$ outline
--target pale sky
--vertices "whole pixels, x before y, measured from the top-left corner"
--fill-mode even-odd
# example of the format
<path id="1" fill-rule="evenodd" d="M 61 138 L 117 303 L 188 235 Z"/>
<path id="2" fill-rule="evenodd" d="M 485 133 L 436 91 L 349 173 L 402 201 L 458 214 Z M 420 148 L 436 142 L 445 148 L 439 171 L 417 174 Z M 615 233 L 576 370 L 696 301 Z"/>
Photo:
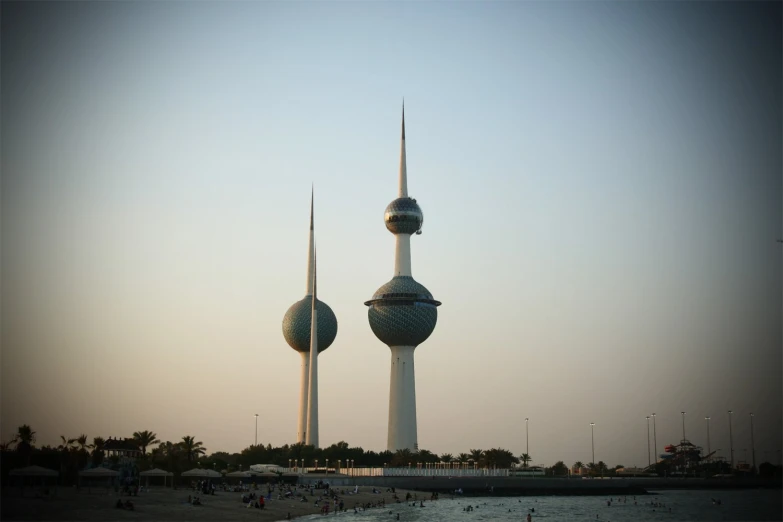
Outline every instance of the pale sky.
<path id="1" fill-rule="evenodd" d="M 405 96 L 409 191 L 425 212 L 423 234 L 412 239 L 413 276 L 443 302 L 434 334 L 416 350 L 419 447 L 439 453 L 503 446 L 518 455 L 525 450 L 524 417 L 530 419 L 530 453 L 538 464 L 590 460 L 590 421 L 595 422 L 595 460 L 636 466 L 647 463 L 646 415 L 656 412 L 658 450 L 681 439 L 681 411 L 686 411 L 686 437 L 706 447 L 706 415 L 711 415 L 711 446 L 728 458 L 728 414 L 733 409 L 736 459 L 751 449 L 749 412 L 754 412 L 757 461 L 776 457 L 783 438 L 782 332 L 783 238 L 781 166 L 781 5 L 777 3 L 685 2 L 256 2 L 35 2 L 2 4 L 2 359 L 1 438 L 6 441 L 23 422 L 37 430 L 39 444 L 55 444 L 61 436 L 130 436 L 134 430 L 154 430 L 163 441 L 193 435 L 211 451 L 239 451 L 254 442 L 254 413 L 259 413 L 259 441 L 277 446 L 296 441 L 300 359 L 281 336 L 286 308 L 304 296 L 311 183 L 315 185 L 319 297 L 332 307 L 340 324 L 336 341 L 319 359 L 321 446 L 342 440 L 376 451 L 385 450 L 391 353 L 371 332 L 363 302 L 392 277 L 394 238 L 383 226 L 383 208 L 396 197 L 401 99 Z"/>

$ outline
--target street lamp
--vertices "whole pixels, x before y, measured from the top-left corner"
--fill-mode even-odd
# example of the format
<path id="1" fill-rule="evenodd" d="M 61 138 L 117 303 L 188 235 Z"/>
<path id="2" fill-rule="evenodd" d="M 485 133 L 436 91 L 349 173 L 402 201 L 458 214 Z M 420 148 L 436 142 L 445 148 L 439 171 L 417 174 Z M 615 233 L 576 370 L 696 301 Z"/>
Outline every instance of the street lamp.
<path id="1" fill-rule="evenodd" d="M 684 412 L 681 412 L 682 418 L 682 429 L 683 435 L 682 437 L 683 441 L 686 440 L 685 433 L 685 418 L 686 412 L 682 411 Z"/>
<path id="2" fill-rule="evenodd" d="M 732 424 L 732 410 L 728 410 L 729 420 L 730 442 L 730 458 L 732 473 L 734 469 L 734 454 L 733 447 Z"/>
<path id="3" fill-rule="evenodd" d="M 751 432 L 752 454 L 752 461 L 753 471 L 754 475 L 757 472 L 756 467 L 755 451 L 754 432 L 753 419 L 754 415 L 751 411 L 750 415 L 751 425 Z"/>
<path id="4" fill-rule="evenodd" d="M 655 420 L 656 416 L 656 413 L 652 413 L 651 415 L 653 419 L 653 438 L 654 436 L 653 443 L 654 443 L 653 454 L 656 455 L 656 464 L 658 459 L 657 455 L 657 441 L 656 424 Z"/>
<path id="5" fill-rule="evenodd" d="M 528 424 L 529 418 L 525 418 L 526 428 L 526 455 L 530 456 L 529 455 L 529 439 Z M 525 462 L 525 467 L 527 467 L 527 462 Z"/>
<path id="6" fill-rule="evenodd" d="M 711 452 L 710 441 L 710 437 L 709 424 L 710 418 L 709 416 L 705 416 L 705 418 L 707 426 L 707 445 L 708 447 L 707 450 L 709 456 Z"/>
<path id="7" fill-rule="evenodd" d="M 650 448 L 650 441 L 649 424 L 650 416 L 646 416 L 647 424 L 647 440 L 648 460 L 648 468 L 651 467 Z"/>
<path id="8" fill-rule="evenodd" d="M 257 446 L 257 426 L 259 414 L 256 413 L 255 416 L 255 444 L 253 445 Z"/>
<path id="9" fill-rule="evenodd" d="M 592 463 L 595 464 L 594 449 L 594 428 L 595 424 L 596 423 L 592 422 L 590 423 L 591 429 L 591 434 L 592 454 Z"/>

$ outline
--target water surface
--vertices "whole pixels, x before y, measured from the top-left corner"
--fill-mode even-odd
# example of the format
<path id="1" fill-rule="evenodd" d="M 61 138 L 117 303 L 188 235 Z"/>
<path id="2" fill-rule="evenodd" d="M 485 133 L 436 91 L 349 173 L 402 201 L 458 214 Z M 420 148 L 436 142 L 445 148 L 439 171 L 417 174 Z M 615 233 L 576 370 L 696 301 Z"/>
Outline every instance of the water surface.
<path id="1" fill-rule="evenodd" d="M 687 491 L 677 490 L 659 492 L 644 496 L 612 498 L 611 506 L 606 504 L 610 497 L 590 496 L 465 497 L 452 500 L 444 498 L 435 502 L 425 501 L 425 508 L 413 507 L 409 504 L 387 504 L 386 509 L 375 508 L 355 514 L 349 500 L 346 507 L 350 507 L 348 512 L 339 516 L 358 522 L 394 521 L 398 512 L 402 521 L 411 522 L 462 521 L 515 521 L 524 520 L 527 514 L 531 513 L 533 521 L 560 522 L 579 520 L 586 521 L 637 522 L 658 521 L 677 522 L 700 521 L 783 521 L 783 492 L 779 490 L 709 490 Z M 318 515 L 304 518 L 311 521 L 324 518 Z M 470 512 L 463 511 L 470 504 L 475 509 Z M 721 505 L 714 504 L 712 498 L 721 500 Z"/>

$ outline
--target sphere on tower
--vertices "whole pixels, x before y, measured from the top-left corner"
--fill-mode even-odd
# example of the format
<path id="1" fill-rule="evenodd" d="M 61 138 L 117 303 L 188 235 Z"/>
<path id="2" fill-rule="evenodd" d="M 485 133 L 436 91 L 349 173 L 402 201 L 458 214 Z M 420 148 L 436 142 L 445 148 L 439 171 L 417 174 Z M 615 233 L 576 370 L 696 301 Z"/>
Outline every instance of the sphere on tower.
<path id="1" fill-rule="evenodd" d="M 401 197 L 391 202 L 387 207 L 384 214 L 384 219 L 387 229 L 394 234 L 414 234 L 420 232 L 423 222 L 423 213 L 416 200 L 408 197 Z"/>
<path id="2" fill-rule="evenodd" d="M 310 341 L 312 310 L 312 296 L 308 295 L 301 300 L 293 304 L 287 311 L 283 319 L 282 327 L 284 338 L 293 349 L 299 352 L 310 353 Z M 316 308 L 318 317 L 317 326 L 318 353 L 326 350 L 335 340 L 338 326 L 336 316 L 330 307 L 321 300 L 316 300 Z"/>
<path id="3" fill-rule="evenodd" d="M 425 341 L 433 332 L 437 322 L 437 308 L 441 303 L 433 298 L 430 292 L 422 285 L 409 276 L 396 276 L 377 290 L 371 300 L 367 301 L 365 305 L 369 306 L 368 317 L 371 328 L 376 337 L 388 346 L 417 346 Z"/>

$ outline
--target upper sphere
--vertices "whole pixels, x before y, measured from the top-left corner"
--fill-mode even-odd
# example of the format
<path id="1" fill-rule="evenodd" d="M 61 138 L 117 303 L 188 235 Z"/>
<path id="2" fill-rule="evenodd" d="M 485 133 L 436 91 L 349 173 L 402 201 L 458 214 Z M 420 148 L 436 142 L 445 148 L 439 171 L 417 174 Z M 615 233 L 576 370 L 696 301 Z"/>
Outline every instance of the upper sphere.
<path id="1" fill-rule="evenodd" d="M 312 296 L 308 295 L 290 307 L 283 318 L 282 328 L 285 339 L 292 348 L 300 352 L 310 352 L 310 345 Z M 335 340 L 338 326 L 336 317 L 331 308 L 321 300 L 316 300 L 316 308 L 318 316 L 317 323 L 318 348 L 319 353 L 328 348 Z"/>
<path id="2" fill-rule="evenodd" d="M 394 234 L 412 234 L 416 233 L 421 229 L 423 222 L 423 213 L 416 200 L 408 197 L 403 197 L 393 200 L 387 207 L 384 215 L 384 219 L 387 229 Z"/>

